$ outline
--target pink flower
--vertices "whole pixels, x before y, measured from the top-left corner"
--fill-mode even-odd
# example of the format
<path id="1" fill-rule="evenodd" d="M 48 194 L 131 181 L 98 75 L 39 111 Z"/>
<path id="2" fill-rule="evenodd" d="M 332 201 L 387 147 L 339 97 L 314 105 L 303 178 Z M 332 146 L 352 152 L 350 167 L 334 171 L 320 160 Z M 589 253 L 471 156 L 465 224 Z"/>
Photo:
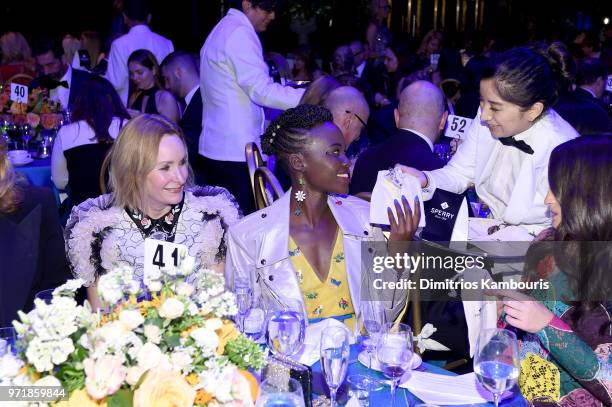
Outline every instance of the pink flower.
<path id="1" fill-rule="evenodd" d="M 114 355 L 105 355 L 96 360 L 88 358 L 83 363 L 85 368 L 86 378 L 86 389 L 88 394 L 95 399 L 101 399 L 116 392 L 122 385 L 127 375 L 127 371 L 119 357 Z"/>

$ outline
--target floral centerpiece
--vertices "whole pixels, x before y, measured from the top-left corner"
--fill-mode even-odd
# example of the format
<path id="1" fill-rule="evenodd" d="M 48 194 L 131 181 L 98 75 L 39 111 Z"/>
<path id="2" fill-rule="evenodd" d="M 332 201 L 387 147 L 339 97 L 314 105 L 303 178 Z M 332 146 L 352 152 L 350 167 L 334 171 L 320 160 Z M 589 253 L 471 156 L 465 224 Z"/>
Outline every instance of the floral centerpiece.
<path id="1" fill-rule="evenodd" d="M 105 304 L 116 304 L 105 314 L 92 311 L 88 303 L 79 306 L 74 299 L 74 293 L 82 284 L 82 280 L 71 280 L 55 290 L 50 305 L 37 299 L 33 310 L 27 314 L 19 312 L 19 320 L 13 323 L 19 337 L 16 356 L 9 353 L 0 358 L 0 385 L 19 385 L 63 386 L 68 396 L 56 406 L 148 406 L 164 405 L 187 406 L 252 406 L 258 384 L 246 369 L 260 370 L 265 363 L 266 355 L 260 347 L 240 333 L 228 318 L 237 312 L 234 293 L 225 291 L 223 276 L 207 269 L 192 275 L 193 260 L 184 254 L 183 268 L 172 270 L 162 270 L 146 277 L 144 291 L 133 277 L 133 269 L 120 266 L 99 278 L 98 291 Z"/>
<path id="2" fill-rule="evenodd" d="M 33 130 L 46 129 L 48 130 L 58 128 L 63 118 L 62 111 L 62 107 L 60 103 L 50 99 L 48 89 L 38 88 L 30 89 L 27 103 L 21 103 L 10 100 L 10 86 L 4 86 L 0 93 L 0 116 L 5 120 L 16 125 L 29 125 Z"/>

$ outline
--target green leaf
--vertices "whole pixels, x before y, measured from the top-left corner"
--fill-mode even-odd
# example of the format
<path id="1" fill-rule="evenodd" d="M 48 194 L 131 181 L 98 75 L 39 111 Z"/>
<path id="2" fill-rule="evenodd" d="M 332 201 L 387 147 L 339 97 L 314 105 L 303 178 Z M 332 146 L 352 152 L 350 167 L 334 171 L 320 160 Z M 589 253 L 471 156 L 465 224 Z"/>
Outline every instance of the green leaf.
<path id="1" fill-rule="evenodd" d="M 132 400 L 133 402 L 133 392 L 128 389 L 121 389 L 111 396 L 107 397 L 107 403 L 108 407 L 132 407 L 133 405 Z"/>
<path id="2" fill-rule="evenodd" d="M 180 335 L 172 335 L 168 337 L 167 336 L 166 341 L 167 345 L 171 348 L 174 348 L 179 346 L 180 344 Z"/>

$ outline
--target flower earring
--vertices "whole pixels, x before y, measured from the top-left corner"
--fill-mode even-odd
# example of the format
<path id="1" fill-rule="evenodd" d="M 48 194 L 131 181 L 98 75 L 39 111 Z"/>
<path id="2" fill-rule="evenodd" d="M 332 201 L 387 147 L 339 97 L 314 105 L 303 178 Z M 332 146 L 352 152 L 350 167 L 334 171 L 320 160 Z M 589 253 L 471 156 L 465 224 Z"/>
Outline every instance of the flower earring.
<path id="1" fill-rule="evenodd" d="M 296 192 L 295 193 L 295 198 L 299 205 L 300 204 L 306 199 L 306 192 L 303 190 L 305 183 L 304 179 L 301 176 L 298 181 L 299 185 L 300 185 L 301 189 Z M 297 207 L 294 211 L 294 215 L 299 217 L 302 213 L 301 208 Z"/>

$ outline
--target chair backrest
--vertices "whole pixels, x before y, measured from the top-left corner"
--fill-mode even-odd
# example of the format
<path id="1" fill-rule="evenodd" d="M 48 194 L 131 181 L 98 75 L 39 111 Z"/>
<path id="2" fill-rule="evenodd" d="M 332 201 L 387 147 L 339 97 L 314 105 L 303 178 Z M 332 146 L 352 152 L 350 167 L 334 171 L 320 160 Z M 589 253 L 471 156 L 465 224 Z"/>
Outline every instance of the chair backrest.
<path id="1" fill-rule="evenodd" d="M 245 144 L 245 155 L 249 173 L 252 191 L 255 197 L 255 173 L 256 169 L 265 165 L 262 156 L 256 143 L 250 142 Z"/>
<path id="2" fill-rule="evenodd" d="M 254 194 L 256 209 L 259 210 L 269 206 L 274 201 L 281 197 L 284 193 L 284 192 L 280 183 L 273 173 L 266 166 L 260 166 L 255 170 L 254 179 Z"/>

